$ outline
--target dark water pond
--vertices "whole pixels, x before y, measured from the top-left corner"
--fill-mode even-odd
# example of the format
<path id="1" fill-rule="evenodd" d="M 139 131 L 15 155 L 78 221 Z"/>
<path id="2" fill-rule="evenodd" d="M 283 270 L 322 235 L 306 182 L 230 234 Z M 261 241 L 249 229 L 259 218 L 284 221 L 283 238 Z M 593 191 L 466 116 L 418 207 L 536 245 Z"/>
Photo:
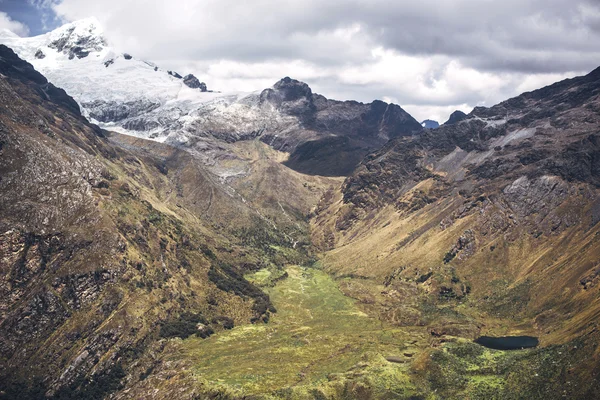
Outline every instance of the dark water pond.
<path id="1" fill-rule="evenodd" d="M 539 342 L 538 337 L 526 336 L 516 336 L 498 337 L 482 336 L 475 340 L 475 342 L 485 347 L 498 350 L 518 350 L 528 348 L 534 348 L 538 346 Z"/>

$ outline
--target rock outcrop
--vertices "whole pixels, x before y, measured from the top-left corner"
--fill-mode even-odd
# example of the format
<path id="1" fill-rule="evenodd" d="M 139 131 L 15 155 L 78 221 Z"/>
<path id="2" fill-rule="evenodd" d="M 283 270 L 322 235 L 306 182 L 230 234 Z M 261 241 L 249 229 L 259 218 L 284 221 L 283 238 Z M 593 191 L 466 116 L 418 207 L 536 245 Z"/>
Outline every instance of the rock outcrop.
<path id="1" fill-rule="evenodd" d="M 186 152 L 159 143 L 120 141 L 83 118 L 75 101 L 53 85 L 7 47 L 0 45 L 0 174 L 0 398 L 105 398 L 128 382 L 138 381 L 153 362 L 152 357 L 165 346 L 160 339 L 197 334 L 200 338 L 235 325 L 267 320 L 274 310 L 267 295 L 244 279 L 244 272 L 269 259 L 269 244 L 280 246 L 299 260 L 307 258 L 305 244 L 293 243 L 288 235 L 293 232 L 299 239 L 303 222 L 297 218 L 275 223 L 253 208 L 261 206 L 234 196 Z M 177 193 L 171 201 L 163 197 L 165 193 Z M 257 232 L 266 240 L 257 244 Z M 191 334 L 182 324 L 195 327 Z"/>
<path id="2" fill-rule="evenodd" d="M 193 89 L 200 89 L 201 92 L 207 92 L 207 87 L 205 83 L 204 82 L 200 82 L 197 77 L 196 78 L 193 74 L 189 74 L 182 78 L 185 85 Z"/>
<path id="3" fill-rule="evenodd" d="M 597 132 L 600 125 L 600 69 L 585 76 L 571 79 L 508 100 L 490 108 L 477 108 L 460 122 L 445 124 L 433 131 L 427 130 L 414 137 L 395 138 L 379 150 L 368 155 L 342 186 L 341 203 L 333 203 L 316 218 L 313 239 L 327 248 L 336 247 L 329 262 L 336 264 L 338 259 L 361 259 L 361 265 L 339 264 L 344 274 L 360 274 L 384 280 L 402 265 L 397 279 L 412 280 L 414 276 L 427 276 L 428 296 L 443 294 L 443 301 L 472 298 L 472 306 L 520 322 L 532 321 L 538 314 L 553 313 L 553 326 L 540 324 L 540 334 L 553 341 L 574 340 L 592 329 L 591 321 L 575 315 L 594 315 L 600 310 L 587 294 L 596 278 L 596 258 L 600 253 L 597 237 L 599 229 L 600 150 Z M 502 279 L 509 287 L 501 290 L 494 286 Z M 369 249 L 358 256 L 355 249 Z"/>
<path id="4" fill-rule="evenodd" d="M 449 125 L 457 123 L 467 118 L 467 114 L 459 110 L 456 110 L 451 114 L 449 118 L 444 124 L 445 125 Z"/>

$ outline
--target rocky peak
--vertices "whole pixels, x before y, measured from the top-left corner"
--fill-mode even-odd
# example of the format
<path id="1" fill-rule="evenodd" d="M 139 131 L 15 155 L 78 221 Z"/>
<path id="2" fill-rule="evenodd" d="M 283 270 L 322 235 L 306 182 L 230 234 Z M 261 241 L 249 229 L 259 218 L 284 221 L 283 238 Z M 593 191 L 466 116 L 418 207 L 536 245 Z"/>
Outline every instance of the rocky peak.
<path id="1" fill-rule="evenodd" d="M 502 102 L 490 108 L 477 107 L 473 110 L 472 115 L 482 118 L 502 117 L 508 120 L 517 120 L 521 123 L 526 124 L 538 119 L 551 117 L 563 112 L 568 109 L 576 109 L 590 102 L 595 102 L 600 94 L 600 68 L 598 68 L 586 75 L 564 80 L 536 90 L 528 92 Z"/>
<path id="2" fill-rule="evenodd" d="M 312 96 L 312 90 L 306 83 L 293 79 L 289 77 L 285 77 L 278 82 L 274 85 L 273 89 L 281 94 L 284 101 L 295 101 L 303 98 L 308 99 Z"/>
<path id="3" fill-rule="evenodd" d="M 102 50 L 107 44 L 99 23 L 95 18 L 89 18 L 68 24 L 52 32 L 48 46 L 68 55 L 69 59 L 86 57 L 92 52 L 97 52 Z"/>
<path id="4" fill-rule="evenodd" d="M 448 120 L 449 121 L 446 121 L 444 125 L 448 125 L 456 123 L 466 119 L 467 115 L 463 112 L 459 110 L 455 110 L 450 116 Z"/>
<path id="5" fill-rule="evenodd" d="M 199 89 L 203 92 L 207 92 L 207 87 L 205 83 L 204 82 L 200 82 L 197 77 L 196 78 L 193 74 L 189 74 L 184 77 L 183 78 L 183 83 L 187 86 L 193 89 Z"/>
<path id="6" fill-rule="evenodd" d="M 316 107 L 314 103 L 314 96 L 311 89 L 306 83 L 286 77 L 276 83 L 272 88 L 266 89 L 261 93 L 260 98 L 261 104 L 271 104 L 286 114 L 299 116 L 303 122 L 307 123 L 308 120 L 312 120 Z"/>

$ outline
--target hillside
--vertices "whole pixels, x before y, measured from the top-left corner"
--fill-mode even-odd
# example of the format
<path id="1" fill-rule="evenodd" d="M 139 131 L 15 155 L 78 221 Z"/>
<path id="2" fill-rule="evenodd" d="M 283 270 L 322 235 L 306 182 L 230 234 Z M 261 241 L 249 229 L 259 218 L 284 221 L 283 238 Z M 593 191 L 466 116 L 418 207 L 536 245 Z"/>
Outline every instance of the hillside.
<path id="1" fill-rule="evenodd" d="M 164 338 L 197 334 L 203 337 L 230 327 L 268 319 L 273 308 L 266 294 L 243 278 L 244 272 L 306 261 L 310 255 L 306 223 L 302 217 L 329 184 L 327 180 L 301 176 L 290 170 L 279 188 L 277 181 L 257 185 L 247 200 L 220 181 L 188 153 L 163 144 L 111 134 L 84 120 L 75 102 L 62 89 L 58 89 L 5 46 L 0 46 L 0 99 L 5 106 L 0 110 L 0 268 L 1 272 L 0 331 L 1 398 L 60 398 L 101 398 L 123 386 L 123 378 L 136 380 L 153 364 L 152 355 L 164 345 Z M 278 219 L 269 219 L 262 211 L 261 204 L 276 201 L 278 190 L 285 194 L 291 187 L 296 196 L 282 207 Z M 253 167 L 258 171 L 272 169 L 277 162 L 263 156 Z M 248 153 L 267 150 L 263 144 L 249 144 Z M 260 197 L 267 186 L 271 197 Z"/>
<path id="2" fill-rule="evenodd" d="M 455 337 L 473 339 L 481 335 L 499 336 L 524 334 L 539 337 L 546 352 L 539 353 L 556 367 L 516 363 L 515 370 L 547 369 L 546 383 L 511 375 L 491 392 L 509 399 L 508 392 L 529 393 L 530 398 L 558 398 L 565 392 L 569 398 L 597 398 L 598 356 L 598 320 L 600 309 L 598 282 L 599 230 L 599 183 L 600 69 L 585 76 L 571 79 L 513 98 L 490 108 L 476 108 L 464 120 L 422 133 L 419 137 L 394 140 L 365 159 L 355 173 L 344 181 L 341 192 L 320 207 L 319 215 L 313 220 L 313 239 L 325 252 L 322 262 L 333 275 L 360 278 L 359 283 L 345 286 L 344 292 L 387 321 L 400 326 L 427 325 L 433 339 L 444 342 Z M 457 396 L 475 396 L 476 389 L 468 383 L 457 385 L 448 382 L 441 389 L 455 391 Z M 564 356 L 555 359 L 558 347 Z"/>
<path id="3" fill-rule="evenodd" d="M 0 399 L 433 399 L 599 399 L 600 357 L 600 240 L 600 69 L 508 100 L 489 108 L 477 107 L 470 114 L 456 113 L 437 129 L 425 129 L 399 106 L 378 101 L 367 104 L 326 99 L 302 82 L 287 77 L 255 93 L 218 93 L 195 77 L 166 70 L 109 46 L 96 20 L 82 20 L 38 37 L 22 38 L 3 32 L 0 41 L 14 45 L 15 51 L 0 44 L 0 390 Z M 531 349 L 499 350 L 480 345 L 480 337 L 526 336 L 535 343 Z"/>

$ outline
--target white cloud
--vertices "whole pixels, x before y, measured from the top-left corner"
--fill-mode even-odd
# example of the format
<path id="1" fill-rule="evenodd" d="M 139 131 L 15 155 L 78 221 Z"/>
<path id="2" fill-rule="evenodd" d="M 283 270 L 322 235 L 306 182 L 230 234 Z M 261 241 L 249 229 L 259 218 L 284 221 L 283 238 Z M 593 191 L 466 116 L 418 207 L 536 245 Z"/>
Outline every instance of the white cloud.
<path id="1" fill-rule="evenodd" d="M 84 0 L 64 0 L 58 4 L 51 0 L 29 0 L 53 7 L 58 16 L 68 21 L 94 15 L 102 22 L 109 40 L 116 47 L 183 73 L 193 72 L 215 90 L 259 90 L 286 75 L 308 82 L 315 91 L 332 98 L 368 101 L 378 98 L 392 98 L 419 119 L 432 118 L 442 121 L 455 109 L 466 111 L 477 105 L 492 105 L 518 93 L 596 68 L 600 55 L 600 4 L 595 0 L 446 0 L 395 1 L 379 0 L 257 0 L 246 2 L 234 0 L 106 0 L 99 2 Z"/>
<path id="2" fill-rule="evenodd" d="M 17 21 L 12 20 L 6 13 L 0 11 L 0 30 L 7 29 L 20 36 L 28 36 L 29 30 L 27 26 Z"/>

